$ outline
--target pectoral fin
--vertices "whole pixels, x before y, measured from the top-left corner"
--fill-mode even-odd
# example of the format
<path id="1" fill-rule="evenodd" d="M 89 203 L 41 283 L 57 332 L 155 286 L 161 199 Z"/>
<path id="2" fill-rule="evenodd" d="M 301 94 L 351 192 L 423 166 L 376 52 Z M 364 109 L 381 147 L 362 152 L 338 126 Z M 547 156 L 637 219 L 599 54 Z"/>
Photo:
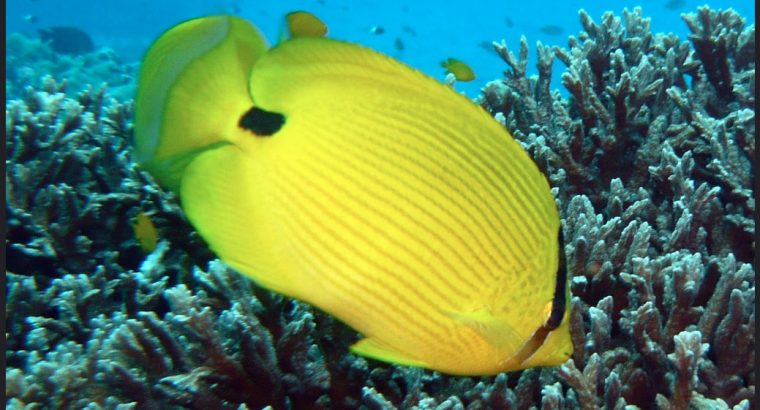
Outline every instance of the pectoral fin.
<path id="1" fill-rule="evenodd" d="M 473 311 L 459 312 L 443 312 L 448 316 L 464 325 L 476 330 L 485 339 L 495 347 L 501 351 L 516 351 L 525 341 L 504 319 L 496 317 L 487 308 L 481 308 Z"/>

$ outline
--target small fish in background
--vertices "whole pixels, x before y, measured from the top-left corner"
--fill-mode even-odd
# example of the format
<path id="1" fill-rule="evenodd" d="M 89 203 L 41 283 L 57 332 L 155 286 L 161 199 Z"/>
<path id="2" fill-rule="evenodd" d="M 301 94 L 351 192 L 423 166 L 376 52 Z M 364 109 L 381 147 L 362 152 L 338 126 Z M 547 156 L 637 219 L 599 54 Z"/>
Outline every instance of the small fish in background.
<path id="1" fill-rule="evenodd" d="M 231 13 L 234 14 L 240 14 L 242 10 L 239 4 L 235 3 L 233 3 L 230 8 L 231 8 Z"/>
<path id="2" fill-rule="evenodd" d="M 36 16 L 32 14 L 28 14 L 23 17 L 23 18 L 25 22 L 32 24 L 37 23 L 38 20 Z"/>
<path id="3" fill-rule="evenodd" d="M 474 80 L 476 77 L 474 71 L 465 63 L 460 60 L 453 58 L 448 58 L 440 63 L 441 66 L 446 69 L 446 73 L 452 73 L 457 81 L 466 82 Z"/>
<path id="4" fill-rule="evenodd" d="M 158 240 L 158 233 L 152 221 L 148 215 L 141 211 L 136 217 L 132 225 L 135 237 L 140 246 L 145 253 L 151 253 L 156 247 Z"/>
<path id="5" fill-rule="evenodd" d="M 396 51 L 400 52 L 404 50 L 405 47 L 403 42 L 400 37 L 396 37 L 394 42 L 394 46 L 396 50 Z"/>
<path id="6" fill-rule="evenodd" d="M 403 25 L 402 27 L 402 31 L 414 37 L 418 36 L 417 35 L 416 31 L 411 27 L 407 25 Z"/>
<path id="7" fill-rule="evenodd" d="M 373 26 L 369 29 L 370 33 L 377 35 L 382 35 L 385 31 L 385 29 L 383 27 L 379 26 Z"/>
<path id="8" fill-rule="evenodd" d="M 677 10 L 682 9 L 685 4 L 685 0 L 668 0 L 665 4 L 665 8 L 671 10 Z"/>
<path id="9" fill-rule="evenodd" d="M 478 46 L 484 50 L 490 53 L 493 53 L 494 51 L 493 41 L 482 41 L 478 43 Z"/>
<path id="10" fill-rule="evenodd" d="M 505 23 L 508 28 L 511 28 L 515 25 L 509 17 L 505 17 Z"/>
<path id="11" fill-rule="evenodd" d="M 539 31 L 545 34 L 555 36 L 559 36 L 559 35 L 563 34 L 564 30 L 562 27 L 555 25 L 546 25 L 539 28 Z"/>
<path id="12" fill-rule="evenodd" d="M 216 0 L 210 10 L 215 14 L 229 14 L 238 15 L 242 13 L 242 9 L 238 3 L 225 0 Z"/>
<path id="13" fill-rule="evenodd" d="M 328 31 L 328 29 L 325 23 L 313 14 L 305 11 L 296 11 L 287 14 L 285 18 L 288 31 L 291 38 L 304 37 L 322 37 L 326 35 Z"/>
<path id="14" fill-rule="evenodd" d="M 78 28 L 69 26 L 56 26 L 37 30 L 40 37 L 43 42 L 47 42 L 53 50 L 58 53 L 72 55 L 80 55 L 92 52 L 95 50 L 94 42 L 88 33 Z"/>

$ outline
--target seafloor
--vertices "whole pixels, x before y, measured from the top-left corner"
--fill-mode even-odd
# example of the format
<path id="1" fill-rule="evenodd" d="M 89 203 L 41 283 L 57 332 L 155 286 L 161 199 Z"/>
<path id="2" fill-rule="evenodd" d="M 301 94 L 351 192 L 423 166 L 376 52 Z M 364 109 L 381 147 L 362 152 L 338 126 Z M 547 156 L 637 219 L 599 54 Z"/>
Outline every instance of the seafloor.
<path id="1" fill-rule="evenodd" d="M 448 377 L 439 373 L 369 361 L 349 354 L 346 347 L 358 337 L 352 330 L 308 306 L 264 291 L 217 261 L 184 218 L 175 197 L 161 189 L 131 159 L 132 104 L 135 70 L 107 50 L 74 57 L 57 55 L 38 40 L 15 34 L 7 38 L 6 119 L 7 305 L 6 386 L 7 408 L 230 409 L 254 408 L 479 409 L 575 408 L 754 409 L 755 313 L 753 158 L 755 154 L 755 30 L 733 11 L 702 8 L 683 17 L 691 33 L 685 41 L 673 35 L 653 34 L 640 10 L 624 11 L 622 18 L 609 13 L 597 21 L 581 11 L 582 31 L 563 48 L 537 44 L 538 76 L 526 77 L 528 41 L 523 39 L 518 55 L 497 44 L 494 51 L 505 61 L 505 77 L 488 83 L 477 101 L 512 132 L 549 176 L 561 210 L 572 289 L 571 331 L 575 349 L 572 359 L 559 367 L 528 370 L 490 377 Z M 149 214 L 162 238 L 153 253 L 143 254 L 130 224 L 138 212 Z M 561 81 L 569 97 L 550 90 L 551 68 L 555 57 L 567 67 Z"/>

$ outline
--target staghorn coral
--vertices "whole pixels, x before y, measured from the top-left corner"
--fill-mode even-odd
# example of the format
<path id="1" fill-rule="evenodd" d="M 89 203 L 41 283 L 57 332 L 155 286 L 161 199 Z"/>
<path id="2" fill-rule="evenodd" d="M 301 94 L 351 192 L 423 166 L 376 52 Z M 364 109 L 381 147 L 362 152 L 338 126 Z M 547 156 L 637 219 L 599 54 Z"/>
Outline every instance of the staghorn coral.
<path id="1" fill-rule="evenodd" d="M 720 189 L 718 195 L 728 215 L 721 247 L 741 254 L 742 260 L 750 260 L 754 205 L 751 193 L 754 147 L 754 62 L 746 56 L 754 54 L 754 25 L 745 29 L 743 19 L 732 11 L 713 11 L 705 7 L 685 19 L 693 33 L 690 37 L 693 47 L 673 35 L 651 34 L 648 20 L 642 17 L 641 10 L 625 11 L 622 21 L 611 13 L 606 13 L 600 26 L 584 12 L 580 12 L 584 30 L 578 38 L 570 36 L 568 49 L 554 47 L 553 52 L 538 42 L 538 77 L 529 79 L 526 75 L 528 45 L 523 37 L 519 59 L 503 44 L 495 44 L 496 51 L 509 66 L 505 79 L 492 82 L 485 87 L 481 104 L 501 120 L 536 158 L 555 186 L 561 186 L 563 199 L 581 193 L 588 195 L 596 208 L 602 207 L 610 180 L 617 178 L 630 187 L 659 187 L 664 181 L 653 181 L 648 168 L 656 162 L 663 144 L 669 143 L 678 156 L 691 151 L 695 169 L 694 184 L 705 182 Z M 567 101 L 548 91 L 554 55 L 568 67 L 561 80 L 571 95 Z M 729 81 L 732 92 L 716 91 L 726 88 Z M 723 46 L 705 46 L 717 42 Z"/>
<path id="2" fill-rule="evenodd" d="M 46 286 L 52 278 L 104 269 L 114 275 L 139 265 L 142 254 L 133 239 L 129 221 L 140 209 L 151 210 L 156 221 L 162 224 L 186 226 L 178 206 L 169 196 L 158 191 L 148 175 L 138 170 L 126 148 L 131 130 L 131 105 L 115 102 L 105 103 L 103 89 L 96 91 L 90 88 L 81 93 L 76 100 L 68 98 L 62 93 L 63 86 L 47 77 L 44 92 L 28 89 L 26 98 L 9 102 L 6 111 L 6 143 L 8 160 L 6 180 L 7 236 L 8 271 L 14 272 L 23 270 Z M 201 242 L 190 230 L 167 230 L 164 234 L 187 238 L 184 242 Z M 196 260 L 210 257 L 207 253 Z"/>
<path id="3" fill-rule="evenodd" d="M 518 59 L 502 44 L 495 49 L 509 67 L 504 79 L 488 83 L 479 102 L 505 124 L 533 156 L 552 181 L 562 217 L 572 294 L 571 329 L 575 350 L 571 360 L 558 368 L 534 369 L 492 377 L 466 378 L 369 361 L 346 352 L 358 335 L 330 317 L 303 304 L 261 290 L 214 258 L 184 219 L 173 196 L 163 192 L 129 158 L 131 105 L 107 100 L 104 89 L 88 89 L 74 97 L 49 77 L 6 104 L 8 269 L 7 284 L 7 408 L 273 408 L 462 409 L 653 408 L 749 408 L 754 405 L 754 271 L 751 265 L 754 201 L 751 190 L 754 147 L 754 27 L 747 27 L 736 13 L 702 8 L 684 18 L 693 33 L 686 43 L 671 35 L 652 34 L 639 9 L 619 17 L 607 13 L 599 25 L 581 11 L 582 33 L 564 49 L 538 45 L 538 77 L 527 77 L 527 40 L 523 39 Z M 131 217 L 141 210 L 151 215 L 162 237 L 152 254 L 143 256 L 130 227 Z M 570 98 L 549 89 L 554 56 L 569 66 L 562 80 Z M 8 77 L 17 91 L 20 79 Z"/>
<path id="4" fill-rule="evenodd" d="M 754 150 L 754 60 L 754 26 L 747 27 L 733 10 L 717 11 L 705 7 L 683 17 L 692 32 L 687 43 L 672 35 L 653 35 L 639 8 L 624 12 L 622 20 L 608 12 L 597 25 L 583 10 L 580 14 L 584 32 L 569 39 L 569 49 L 549 48 L 538 43 L 538 76 L 526 76 L 527 41 L 523 38 L 518 58 L 501 43 L 494 47 L 510 68 L 505 80 L 488 83 L 479 102 L 507 126 L 532 154 L 558 190 L 573 291 L 573 337 L 576 350 L 571 361 L 560 367 L 559 376 L 573 389 L 581 408 L 635 406 L 666 408 L 748 406 L 754 396 L 754 374 L 750 368 L 754 360 L 754 271 L 749 263 L 754 256 L 754 200 L 751 193 Z M 561 78 L 570 95 L 569 100 L 548 91 L 554 56 L 569 67 Z"/>

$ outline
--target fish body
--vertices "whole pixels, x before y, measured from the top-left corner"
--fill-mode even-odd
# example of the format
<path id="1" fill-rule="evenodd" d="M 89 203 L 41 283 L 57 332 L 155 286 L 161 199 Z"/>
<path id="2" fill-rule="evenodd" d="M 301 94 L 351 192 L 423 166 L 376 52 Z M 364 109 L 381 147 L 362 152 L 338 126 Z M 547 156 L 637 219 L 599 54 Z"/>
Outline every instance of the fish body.
<path id="1" fill-rule="evenodd" d="M 405 46 L 401 38 L 397 37 L 396 37 L 394 41 L 394 47 L 396 50 L 396 51 L 400 52 L 404 50 Z"/>
<path id="2" fill-rule="evenodd" d="M 305 11 L 294 11 L 296 12 L 291 12 L 286 15 L 286 23 L 291 37 L 321 37 L 326 35 L 328 30 L 326 24 L 313 14 Z"/>
<path id="3" fill-rule="evenodd" d="M 156 248 L 158 240 L 158 233 L 156 228 L 149 216 L 143 212 L 137 214 L 132 226 L 135 236 L 135 237 L 143 251 L 147 253 L 151 252 Z"/>
<path id="4" fill-rule="evenodd" d="M 446 72 L 453 74 L 456 80 L 465 82 L 474 80 L 476 77 L 474 71 L 465 63 L 460 60 L 453 58 L 448 58 L 440 63 L 441 66 L 446 69 Z"/>
<path id="5" fill-rule="evenodd" d="M 490 53 L 494 53 L 494 46 L 492 41 L 482 41 L 478 43 L 478 46 L 482 49 Z"/>
<path id="6" fill-rule="evenodd" d="M 416 31 L 410 26 L 408 25 L 402 25 L 402 30 L 406 33 L 414 37 L 418 36 L 417 35 Z"/>
<path id="7" fill-rule="evenodd" d="M 226 34 L 215 37 L 216 46 L 199 49 L 193 41 L 168 44 L 196 57 L 173 67 L 177 75 L 168 92 L 188 99 L 162 96 L 163 116 L 159 133 L 148 134 L 140 106 L 154 98 L 145 86 L 168 60 L 146 58 L 137 98 L 136 139 L 142 163 L 155 170 L 158 179 L 179 193 L 183 209 L 192 223 L 221 259 L 268 289 L 308 302 L 345 322 L 365 337 L 350 348 L 352 352 L 380 360 L 461 375 L 482 375 L 564 362 L 573 350 L 569 337 L 566 280 L 560 277 L 559 216 L 547 180 L 517 142 L 479 106 L 435 80 L 391 58 L 358 45 L 320 37 L 295 37 L 267 50 L 245 53 L 246 63 L 241 63 L 240 47 L 226 47 L 257 32 L 231 16 L 197 22 L 198 27 Z M 249 77 L 211 84 L 224 67 L 237 67 Z M 204 117 L 188 113 L 219 104 L 227 106 Z M 205 83 L 204 100 L 196 102 L 188 92 Z M 171 129 L 176 121 L 193 135 L 178 134 Z M 165 146 L 173 148 L 172 155 L 161 155 Z M 153 47 L 167 47 L 161 38 Z"/>
<path id="8" fill-rule="evenodd" d="M 665 9 L 666 8 L 670 10 L 676 10 L 681 9 L 685 5 L 685 1 L 683 0 L 668 0 L 665 5 Z"/>
<path id="9" fill-rule="evenodd" d="M 37 30 L 40 37 L 43 42 L 47 42 L 54 51 L 62 54 L 75 55 L 80 55 L 92 52 L 96 49 L 93 41 L 89 34 L 82 30 L 76 27 L 64 26 L 55 26 Z"/>
<path id="10" fill-rule="evenodd" d="M 564 30 L 563 28 L 557 25 L 545 25 L 539 28 L 540 33 L 541 32 L 548 35 L 557 36 L 563 34 Z"/>

